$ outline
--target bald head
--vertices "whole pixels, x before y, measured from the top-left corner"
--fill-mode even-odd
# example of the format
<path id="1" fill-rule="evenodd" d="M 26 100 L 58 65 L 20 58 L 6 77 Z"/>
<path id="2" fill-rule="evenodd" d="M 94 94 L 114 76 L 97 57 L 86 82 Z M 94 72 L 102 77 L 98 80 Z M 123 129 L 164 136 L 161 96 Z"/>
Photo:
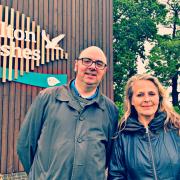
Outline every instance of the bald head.
<path id="1" fill-rule="evenodd" d="M 102 50 L 103 49 L 98 48 L 100 47 L 95 46 L 91 46 L 85 49 L 80 53 L 79 58 L 83 58 L 85 57 L 97 60 L 101 60 L 102 61 L 106 64 L 107 64 L 107 60 L 106 56 Z"/>

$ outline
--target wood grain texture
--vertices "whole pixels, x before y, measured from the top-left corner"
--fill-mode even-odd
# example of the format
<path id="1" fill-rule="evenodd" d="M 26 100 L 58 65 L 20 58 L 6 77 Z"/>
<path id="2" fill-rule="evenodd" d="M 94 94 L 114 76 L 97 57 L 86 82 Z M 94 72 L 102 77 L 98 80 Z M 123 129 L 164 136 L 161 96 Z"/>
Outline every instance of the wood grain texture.
<path id="1" fill-rule="evenodd" d="M 112 0 L 0 0 L 0 21 L 7 21 L 14 24 L 14 27 L 19 28 L 24 31 L 29 30 L 35 32 L 37 42 L 34 43 L 14 40 L 16 47 L 19 45 L 22 49 L 29 47 L 33 49 L 41 49 L 45 45 L 41 38 L 41 31 L 44 29 L 50 40 L 61 34 L 65 34 L 65 38 L 60 41 L 59 46 L 65 51 L 44 50 L 43 54 L 44 58 L 39 61 L 30 61 L 24 58 L 15 58 L 9 61 L 9 58 L 4 58 L 0 55 L 0 66 L 2 67 L 15 69 L 15 77 L 24 76 L 26 72 L 31 71 L 41 73 L 68 74 L 68 80 L 71 80 L 75 76 L 74 69 L 74 61 L 82 50 L 87 47 L 93 45 L 99 46 L 106 53 L 108 62 L 108 71 L 101 85 L 102 91 L 104 93 L 112 99 L 113 99 L 113 58 L 112 43 L 113 5 Z M 0 86 L 0 166 L 0 173 L 11 173 L 21 171 L 23 171 L 23 167 L 19 161 L 16 152 L 16 143 L 20 127 L 24 120 L 24 118 L 32 102 L 42 88 L 7 81 L 8 77 L 4 69 L 3 83 L 1 77 Z M 14 10 L 14 22 L 10 21 L 12 7 Z M 7 38 L 4 39 L 0 38 L 0 45 L 8 42 Z M 11 73 L 8 78 L 13 79 L 13 77 Z M 20 74 L 17 73 L 19 69 Z"/>

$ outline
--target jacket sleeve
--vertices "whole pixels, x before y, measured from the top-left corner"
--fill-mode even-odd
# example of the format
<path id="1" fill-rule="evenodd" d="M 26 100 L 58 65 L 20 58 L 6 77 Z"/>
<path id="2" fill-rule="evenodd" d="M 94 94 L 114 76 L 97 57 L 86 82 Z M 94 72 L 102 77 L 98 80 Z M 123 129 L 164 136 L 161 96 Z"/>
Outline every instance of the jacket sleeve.
<path id="1" fill-rule="evenodd" d="M 40 93 L 36 98 L 28 111 L 21 127 L 17 142 L 17 153 L 26 173 L 29 173 L 31 166 L 33 162 L 34 156 L 35 155 L 38 141 L 41 131 L 42 126 L 44 121 L 43 115 L 45 106 L 45 100 L 44 96 Z"/>
<path id="2" fill-rule="evenodd" d="M 108 180 L 125 180 L 127 179 L 126 174 L 126 170 L 124 158 L 123 148 L 121 144 L 119 136 L 121 134 L 119 134 L 117 138 L 114 141 L 113 148 L 111 156 L 110 163 L 108 170 Z"/>
<path id="3" fill-rule="evenodd" d="M 113 111 L 112 109 L 110 110 L 109 110 L 110 126 L 108 141 L 108 143 L 106 149 L 106 168 L 107 168 L 109 163 L 112 150 L 112 146 L 113 138 L 115 135 L 117 131 L 118 125 L 118 112 L 119 114 L 117 107 L 115 106 L 113 106 Z"/>

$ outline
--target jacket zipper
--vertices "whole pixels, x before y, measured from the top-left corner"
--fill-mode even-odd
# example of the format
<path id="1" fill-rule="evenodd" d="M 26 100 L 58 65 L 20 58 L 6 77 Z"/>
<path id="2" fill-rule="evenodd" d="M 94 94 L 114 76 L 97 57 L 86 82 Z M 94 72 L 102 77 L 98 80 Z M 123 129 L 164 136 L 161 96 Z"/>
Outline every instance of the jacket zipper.
<path id="1" fill-rule="evenodd" d="M 146 133 L 148 137 L 149 147 L 150 145 L 150 151 L 152 162 L 152 164 L 154 175 L 155 180 L 159 180 L 157 179 L 157 175 L 155 165 L 153 153 L 151 141 L 148 127 L 147 125 L 146 129 Z"/>

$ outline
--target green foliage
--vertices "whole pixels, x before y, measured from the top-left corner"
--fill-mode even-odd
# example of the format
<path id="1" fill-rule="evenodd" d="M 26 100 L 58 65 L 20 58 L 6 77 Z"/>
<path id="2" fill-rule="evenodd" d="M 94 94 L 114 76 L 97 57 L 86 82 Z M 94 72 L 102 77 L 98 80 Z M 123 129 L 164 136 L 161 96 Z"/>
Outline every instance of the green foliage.
<path id="1" fill-rule="evenodd" d="M 180 31 L 178 31 L 178 27 L 180 26 L 180 1 L 174 0 L 169 0 L 168 3 L 168 7 L 171 14 L 166 17 L 164 21 L 165 26 L 172 28 L 171 29 L 172 34 L 168 35 L 161 36 L 157 36 L 156 41 L 156 43 L 152 50 L 151 50 L 149 58 L 149 63 L 147 67 L 148 70 L 152 72 L 162 81 L 165 86 L 171 86 L 172 88 L 172 102 L 174 106 L 178 106 L 178 94 L 179 92 L 177 91 L 178 87 L 178 77 L 180 74 Z"/>
<path id="2" fill-rule="evenodd" d="M 116 101 L 115 103 L 118 108 L 119 112 L 119 119 L 122 118 L 122 117 L 124 113 L 124 111 L 123 106 L 124 108 L 123 103 Z"/>
<path id="3" fill-rule="evenodd" d="M 128 79 L 137 72 L 137 67 L 136 60 L 138 56 L 144 59 L 146 58 L 144 53 L 145 51 L 144 46 L 144 42 L 147 40 L 152 42 L 155 38 L 157 33 L 157 29 L 156 25 L 160 22 L 162 22 L 166 14 L 165 6 L 160 4 L 155 0 L 114 0 L 114 23 L 113 27 L 114 41 L 113 45 L 114 63 L 114 77 L 115 97 L 114 95 L 115 101 L 123 102 L 123 95 L 124 87 Z"/>
<path id="4" fill-rule="evenodd" d="M 152 48 L 151 53 L 149 57 L 149 63 L 147 67 L 151 72 L 153 70 L 155 75 L 163 82 L 165 86 L 171 86 L 171 81 L 174 76 L 177 72 L 180 66 L 180 39 L 178 38 L 173 39 L 168 36 L 162 36 L 164 37 L 159 37 L 157 40 L 157 42 L 153 49 Z"/>
<path id="5" fill-rule="evenodd" d="M 180 114 L 180 108 L 178 106 L 174 106 L 174 110 L 179 114 Z"/>

